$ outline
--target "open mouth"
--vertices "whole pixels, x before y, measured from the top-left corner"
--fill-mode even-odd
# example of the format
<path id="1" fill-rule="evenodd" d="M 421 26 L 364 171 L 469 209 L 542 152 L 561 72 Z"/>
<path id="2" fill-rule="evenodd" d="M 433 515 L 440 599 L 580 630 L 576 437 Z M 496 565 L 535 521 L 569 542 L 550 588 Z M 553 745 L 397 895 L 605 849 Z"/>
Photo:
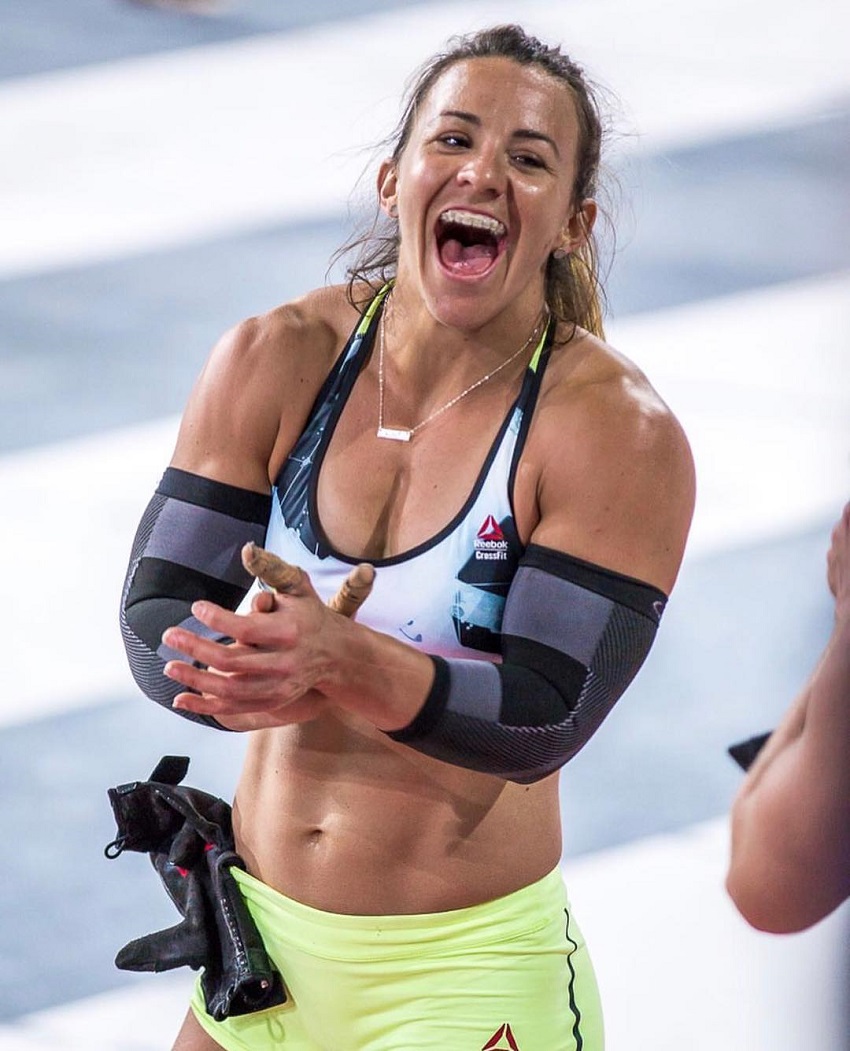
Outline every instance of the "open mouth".
<path id="1" fill-rule="evenodd" d="M 507 237 L 507 229 L 498 219 L 478 213 L 459 209 L 449 209 L 441 214 L 437 223 L 436 236 L 439 258 L 444 268 L 455 274 L 467 276 L 479 276 L 489 271 L 502 253 Z"/>

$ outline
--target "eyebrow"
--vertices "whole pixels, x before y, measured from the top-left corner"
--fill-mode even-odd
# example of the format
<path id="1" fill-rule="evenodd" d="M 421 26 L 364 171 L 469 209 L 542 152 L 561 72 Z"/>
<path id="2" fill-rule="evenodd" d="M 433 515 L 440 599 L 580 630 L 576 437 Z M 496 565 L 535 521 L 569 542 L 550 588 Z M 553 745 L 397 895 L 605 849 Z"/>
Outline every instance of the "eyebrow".
<path id="1" fill-rule="evenodd" d="M 514 131 L 512 137 L 520 139 L 545 142 L 551 147 L 557 157 L 560 157 L 560 152 L 554 139 L 544 133 L 531 129 L 519 128 Z M 454 117 L 472 124 L 478 127 L 482 127 L 482 120 L 476 115 L 469 112 L 457 110 L 445 110 L 440 113 L 440 117 Z"/>

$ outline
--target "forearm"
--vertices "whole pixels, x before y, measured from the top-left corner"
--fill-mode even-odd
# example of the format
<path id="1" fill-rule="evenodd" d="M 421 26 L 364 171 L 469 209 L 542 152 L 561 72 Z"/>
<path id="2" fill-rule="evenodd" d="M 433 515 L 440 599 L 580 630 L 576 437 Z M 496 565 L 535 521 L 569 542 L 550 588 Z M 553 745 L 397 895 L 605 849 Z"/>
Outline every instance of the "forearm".
<path id="1" fill-rule="evenodd" d="M 530 545 L 520 564 L 510 590 L 502 624 L 502 664 L 478 660 L 437 660 L 432 687 L 414 720 L 391 735 L 396 740 L 441 760 L 521 783 L 539 781 L 564 765 L 587 743 L 637 673 L 652 644 L 666 597 L 654 587 L 539 545 Z"/>
<path id="2" fill-rule="evenodd" d="M 835 799 L 847 799 L 850 786 L 850 693 L 850 619 L 845 623 L 836 625 L 822 657 L 811 678 L 802 730 L 806 775 L 821 771 L 821 778 Z"/>
<path id="3" fill-rule="evenodd" d="M 732 851 L 727 889 L 743 915 L 756 927 L 777 932 L 800 930 L 825 916 L 850 893 L 850 624 L 838 622 L 822 657 L 810 680 L 775 732 L 742 785 L 732 810 Z"/>

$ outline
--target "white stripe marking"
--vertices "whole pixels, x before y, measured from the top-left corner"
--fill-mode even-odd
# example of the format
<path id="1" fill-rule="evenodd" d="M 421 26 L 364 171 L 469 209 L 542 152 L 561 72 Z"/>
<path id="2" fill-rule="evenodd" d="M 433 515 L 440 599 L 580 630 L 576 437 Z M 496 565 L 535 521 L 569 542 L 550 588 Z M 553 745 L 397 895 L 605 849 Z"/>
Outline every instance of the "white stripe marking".
<path id="1" fill-rule="evenodd" d="M 309 29 L 0 83 L 0 139 L 9 162 L 0 173 L 0 276 L 152 249 L 271 222 L 345 214 L 352 186 L 367 162 L 363 148 L 378 142 L 395 121 L 400 93 L 408 73 L 452 34 L 517 17 L 516 3 L 435 4 Z M 776 124 L 826 106 L 850 93 L 850 68 L 843 45 L 850 36 L 850 7 L 825 0 L 738 3 L 733 0 L 689 0 L 687 18 L 672 18 L 665 0 L 642 3 L 639 18 L 620 0 L 597 0 L 558 6 L 540 0 L 523 4 L 523 22 L 547 39 L 559 40 L 623 100 L 624 147 L 652 149 Z M 371 205 L 372 184 L 363 191 Z"/>

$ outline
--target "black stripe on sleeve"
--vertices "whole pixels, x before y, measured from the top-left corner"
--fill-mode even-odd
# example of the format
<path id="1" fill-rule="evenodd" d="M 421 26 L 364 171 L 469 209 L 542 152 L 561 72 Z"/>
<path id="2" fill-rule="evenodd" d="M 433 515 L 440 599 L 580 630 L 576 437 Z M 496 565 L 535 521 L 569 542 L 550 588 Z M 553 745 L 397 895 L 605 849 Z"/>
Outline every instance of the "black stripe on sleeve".
<path id="1" fill-rule="evenodd" d="M 448 702 L 450 686 L 450 677 L 448 661 L 440 657 L 431 655 L 431 659 L 435 667 L 435 677 L 430 691 L 423 705 L 411 723 L 396 731 L 389 732 L 387 736 L 402 743 L 427 736 L 434 730 L 442 718 Z"/>
<path id="2" fill-rule="evenodd" d="M 248 590 L 243 586 L 235 585 L 191 568 L 163 559 L 143 557 L 136 569 L 127 603 L 127 609 L 141 602 L 167 597 L 191 603 L 200 599 L 205 599 L 229 609 L 236 609 Z"/>
<path id="3" fill-rule="evenodd" d="M 242 521 L 266 525 L 271 511 L 271 496 L 216 481 L 170 466 L 165 472 L 157 488 L 159 494 L 229 515 Z"/>
<path id="4" fill-rule="evenodd" d="M 504 663 L 497 668 L 502 678 L 502 700 L 499 718 L 502 724 L 510 726 L 542 726 L 562 723 L 569 710 L 573 710 L 580 697 L 588 676 L 588 670 L 581 662 L 562 652 L 530 639 L 514 636 L 503 636 Z"/>
<path id="5" fill-rule="evenodd" d="M 645 582 L 583 560 L 554 549 L 530 543 L 519 564 L 545 571 L 625 606 L 659 623 L 668 597 L 659 589 Z"/>
<path id="6" fill-rule="evenodd" d="M 148 599 L 142 607 L 128 608 L 126 615 L 127 624 L 138 638 L 154 653 L 161 652 L 162 636 L 165 630 L 181 623 L 191 616 L 191 603 L 183 599 L 161 597 Z"/>

